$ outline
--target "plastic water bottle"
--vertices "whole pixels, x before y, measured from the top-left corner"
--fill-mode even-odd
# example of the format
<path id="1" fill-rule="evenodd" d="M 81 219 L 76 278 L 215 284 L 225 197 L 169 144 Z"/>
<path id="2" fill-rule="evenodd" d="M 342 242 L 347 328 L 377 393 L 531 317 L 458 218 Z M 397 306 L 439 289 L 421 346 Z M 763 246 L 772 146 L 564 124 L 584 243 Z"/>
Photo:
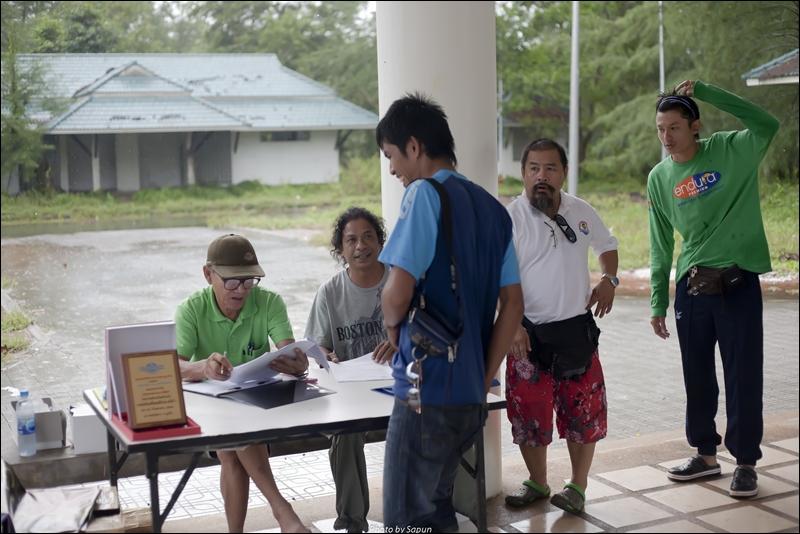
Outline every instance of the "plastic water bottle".
<path id="1" fill-rule="evenodd" d="M 26 457 L 35 455 L 37 451 L 36 438 L 35 412 L 33 403 L 29 396 L 28 389 L 20 389 L 20 399 L 17 403 L 16 408 L 16 412 L 18 435 L 18 452 L 20 456 Z"/>

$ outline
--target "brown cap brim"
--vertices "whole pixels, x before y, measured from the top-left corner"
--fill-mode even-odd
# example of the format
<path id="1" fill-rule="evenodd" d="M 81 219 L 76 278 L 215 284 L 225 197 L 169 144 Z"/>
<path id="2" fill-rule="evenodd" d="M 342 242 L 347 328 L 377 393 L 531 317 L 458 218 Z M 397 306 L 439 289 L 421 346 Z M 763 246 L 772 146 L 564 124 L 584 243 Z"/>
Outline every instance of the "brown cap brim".
<path id="1" fill-rule="evenodd" d="M 264 277 L 265 275 L 264 271 L 258 264 L 252 265 L 233 266 L 223 265 L 217 265 L 211 264 L 211 267 L 223 278 L 233 278 L 256 277 Z"/>

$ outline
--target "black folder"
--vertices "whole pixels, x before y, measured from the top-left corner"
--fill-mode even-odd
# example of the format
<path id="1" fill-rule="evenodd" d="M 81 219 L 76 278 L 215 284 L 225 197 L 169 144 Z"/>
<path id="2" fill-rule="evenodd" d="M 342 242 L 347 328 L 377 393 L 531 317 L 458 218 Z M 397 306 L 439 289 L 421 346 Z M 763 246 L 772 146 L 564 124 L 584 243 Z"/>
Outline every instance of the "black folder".
<path id="1" fill-rule="evenodd" d="M 267 409 L 316 398 L 334 393 L 334 391 L 298 380 L 287 380 L 235 391 L 220 396 L 224 398 L 229 398 L 233 400 Z"/>

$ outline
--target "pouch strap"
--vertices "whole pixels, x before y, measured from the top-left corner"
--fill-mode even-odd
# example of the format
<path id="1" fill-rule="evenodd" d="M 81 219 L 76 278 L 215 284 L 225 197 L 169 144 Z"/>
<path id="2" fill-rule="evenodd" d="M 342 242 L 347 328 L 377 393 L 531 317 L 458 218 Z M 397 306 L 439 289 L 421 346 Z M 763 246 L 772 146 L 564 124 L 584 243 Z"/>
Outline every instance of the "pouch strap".
<path id="1" fill-rule="evenodd" d="M 450 267 L 451 289 L 455 297 L 458 311 L 458 319 L 457 328 L 459 332 L 463 327 L 463 309 L 461 300 L 458 291 L 458 271 L 454 253 L 453 240 L 452 213 L 449 196 L 443 185 L 434 178 L 427 178 L 426 181 L 432 185 L 436 191 L 440 199 L 441 211 L 441 220 L 445 243 L 450 259 Z M 424 276 L 417 291 L 418 306 L 424 310 L 426 306 L 424 292 L 426 279 Z"/>

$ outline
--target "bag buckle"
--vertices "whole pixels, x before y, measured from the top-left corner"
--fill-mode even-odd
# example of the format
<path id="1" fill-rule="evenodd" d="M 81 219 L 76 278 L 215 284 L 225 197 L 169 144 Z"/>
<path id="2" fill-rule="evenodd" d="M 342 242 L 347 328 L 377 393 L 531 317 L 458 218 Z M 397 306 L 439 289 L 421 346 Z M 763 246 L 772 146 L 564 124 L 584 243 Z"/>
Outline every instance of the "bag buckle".
<path id="1" fill-rule="evenodd" d="M 456 344 L 450 345 L 448 347 L 448 361 L 449 363 L 453 363 L 456 357 L 456 354 L 458 346 L 458 342 L 454 343 Z"/>
<path id="2" fill-rule="evenodd" d="M 411 383 L 411 387 L 408 392 L 407 397 L 407 405 L 416 413 L 421 415 L 422 409 L 421 396 L 422 368 L 422 363 L 427 357 L 426 353 L 422 358 L 418 359 L 414 355 L 414 360 L 410 362 L 406 367 L 406 376 Z"/>

